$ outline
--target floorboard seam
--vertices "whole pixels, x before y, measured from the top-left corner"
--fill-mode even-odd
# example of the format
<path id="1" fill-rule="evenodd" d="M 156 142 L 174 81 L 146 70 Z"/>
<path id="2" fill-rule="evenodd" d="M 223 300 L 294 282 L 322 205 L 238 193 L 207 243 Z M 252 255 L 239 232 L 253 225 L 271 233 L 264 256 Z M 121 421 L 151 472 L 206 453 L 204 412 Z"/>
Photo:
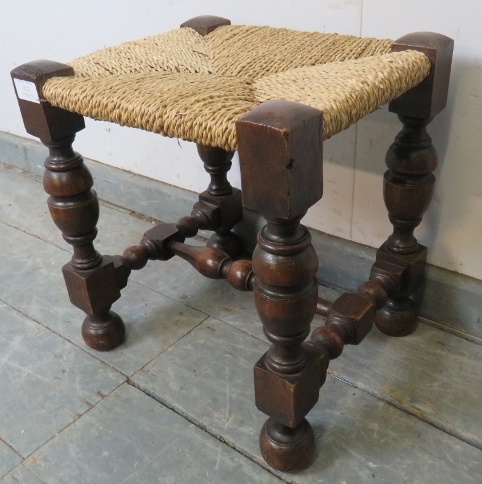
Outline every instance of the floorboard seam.
<path id="1" fill-rule="evenodd" d="M 298 484 L 297 481 L 290 479 L 286 481 L 286 477 L 281 475 L 276 471 L 270 467 L 259 462 L 254 456 L 235 444 L 234 442 L 227 440 L 221 435 L 217 433 L 206 425 L 192 416 L 178 408 L 178 407 L 169 401 L 162 398 L 159 395 L 140 385 L 130 378 L 128 378 L 127 383 L 164 406 L 173 412 L 213 437 L 217 440 L 231 448 L 244 457 L 287 484 Z"/>
<path id="2" fill-rule="evenodd" d="M 189 308 L 207 316 L 208 317 L 214 317 L 200 309 L 197 308 L 186 303 L 185 300 L 179 299 L 178 299 L 167 294 L 165 294 L 157 289 L 150 286 L 142 282 L 135 279 L 130 279 L 129 282 L 135 283 L 150 290 L 167 298 L 173 301 L 181 304 Z"/>
<path id="3" fill-rule="evenodd" d="M 82 346 L 71 340 L 65 336 L 57 332 L 53 329 L 45 325 L 41 322 L 34 318 L 30 316 L 18 308 L 12 305 L 0 297 L 0 301 L 13 310 L 32 321 L 38 324 L 45 329 L 66 341 L 82 351 L 87 355 L 95 359 L 101 363 L 107 366 L 121 375 L 127 379 L 130 377 L 125 374 L 111 364 L 101 359 L 88 351 Z M 80 324 L 79 329 L 80 331 Z"/>
<path id="4" fill-rule="evenodd" d="M 0 438 L 0 442 L 4 443 L 6 446 L 10 448 L 10 450 L 11 450 L 21 458 L 23 459 L 23 456 L 10 444 L 1 437 Z"/>
<path id="5" fill-rule="evenodd" d="M 70 253 L 68 249 L 59 246 L 53 243 L 48 241 L 37 235 L 26 231 L 18 227 L 12 225 L 3 220 L 0 220 L 0 223 L 10 228 L 18 231 L 29 236 L 37 239 L 49 245 L 57 248 L 64 252 L 69 253 Z"/>
<path id="6" fill-rule="evenodd" d="M 229 322 L 223 320 L 214 316 L 210 316 L 211 318 L 221 322 L 228 325 L 232 328 L 248 336 L 258 340 L 259 341 L 265 344 L 269 347 L 270 343 L 266 340 L 263 339 L 244 330 L 240 328 Z M 260 326 L 262 326 L 262 324 L 260 321 Z"/>
<path id="7" fill-rule="evenodd" d="M 397 404 L 389 398 L 378 392 L 370 390 L 366 387 L 362 385 L 358 385 L 343 378 L 338 375 L 336 376 L 332 374 L 328 370 L 328 374 L 332 377 L 361 391 L 389 405 L 406 414 L 414 417 L 441 431 L 454 438 L 482 451 L 482 442 L 475 442 L 462 434 L 426 415 L 421 415 L 414 411 L 412 411 L 408 408 Z"/>
<path id="8" fill-rule="evenodd" d="M 154 360 L 159 356 L 177 343 L 201 324 L 212 316 L 198 310 L 196 311 L 206 316 L 196 326 L 192 328 L 168 347 L 157 354 L 143 366 L 141 368 L 137 369 L 130 375 L 117 368 L 110 363 L 106 362 L 96 355 L 90 352 L 84 347 L 71 340 L 65 336 L 57 332 L 51 328 L 45 325 L 4 300 L 0 296 L 0 302 L 4 303 L 8 307 L 37 324 L 81 350 L 87 355 L 95 359 L 118 373 L 126 379 L 126 381 Z M 135 280 L 131 282 L 138 284 Z M 161 295 L 158 291 L 154 291 Z"/>
<path id="9" fill-rule="evenodd" d="M 49 483 L 43 480 L 37 473 L 30 469 L 27 470 L 32 473 L 32 474 L 36 476 L 35 477 L 39 479 L 39 482 L 40 480 L 42 484 L 49 484 Z"/>
<path id="10" fill-rule="evenodd" d="M 27 170 L 10 164 L 2 161 L 0 161 L 0 166 L 4 169 L 9 171 L 13 171 L 20 175 L 33 180 L 37 182 L 42 183 L 42 176 L 37 175 L 28 169 Z"/>
<path id="11" fill-rule="evenodd" d="M 482 338 L 460 330 L 451 326 L 431 320 L 427 318 L 421 317 L 420 322 L 443 332 L 448 333 L 454 336 L 465 340 L 471 343 L 482 346 Z"/>
<path id="12" fill-rule="evenodd" d="M 205 314 L 206 317 L 178 339 L 170 345 L 149 361 L 143 366 L 139 369 L 134 372 L 131 376 L 125 375 L 128 381 L 136 374 L 141 371 L 158 357 L 162 354 L 167 351 L 179 342 L 184 338 L 192 333 L 192 331 L 199 327 L 202 323 L 209 319 L 211 316 L 204 313 L 201 314 Z"/>
<path id="13" fill-rule="evenodd" d="M 18 467 L 22 466 L 23 462 L 23 461 L 16 465 L 5 474 L 2 476 L 0 476 L 0 480 L 2 479 L 9 474 L 15 471 Z M 43 484 L 50 484 L 46 482 L 41 478 L 33 471 L 30 469 L 24 468 L 26 469 L 38 478 L 39 481 Z"/>
<path id="14" fill-rule="evenodd" d="M 13 471 L 20 466 L 26 462 L 31 456 L 37 452 L 52 440 L 58 436 L 78 420 L 92 410 L 101 402 L 121 386 L 129 382 L 126 376 L 126 380 L 120 383 L 107 393 L 102 396 L 97 402 L 90 407 L 85 410 L 82 414 L 77 414 L 72 421 L 49 438 L 33 451 L 31 453 L 24 457 L 19 454 L 22 459 L 18 464 L 8 471 L 5 475 L 0 477 L 2 478 L 9 473 Z M 29 472 L 31 472 L 43 482 L 46 482 L 42 479 L 34 472 L 31 469 L 27 468 Z"/>

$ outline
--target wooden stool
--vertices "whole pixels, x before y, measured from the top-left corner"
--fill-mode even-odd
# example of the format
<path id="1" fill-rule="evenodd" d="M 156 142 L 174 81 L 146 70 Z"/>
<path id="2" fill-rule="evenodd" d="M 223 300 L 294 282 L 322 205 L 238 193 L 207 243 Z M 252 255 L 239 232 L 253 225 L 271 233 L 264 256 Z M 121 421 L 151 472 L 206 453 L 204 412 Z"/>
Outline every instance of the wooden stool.
<path id="1" fill-rule="evenodd" d="M 282 471 L 309 465 L 315 449 L 314 432 L 305 417 L 318 400 L 319 389 L 325 382 L 329 361 L 341 355 L 345 344 L 360 344 L 375 323 L 384 334 L 403 337 L 416 329 L 418 309 L 410 297 L 420 288 L 424 273 L 427 249 L 412 235 L 431 201 L 437 157 L 425 127 L 445 107 L 454 41 L 436 33 L 414 33 L 393 41 L 259 27 L 231 26 L 229 20 L 204 15 L 185 22 L 181 29 L 94 53 L 66 65 L 44 60 L 25 64 L 11 71 L 26 130 L 49 147 L 44 180 L 50 214 L 66 241 L 74 247 L 71 261 L 62 268 L 71 302 L 87 314 L 81 330 L 86 345 L 98 350 L 109 350 L 121 344 L 126 333 L 122 319 L 110 309 L 127 283 L 130 271 L 142 269 L 149 259 L 165 261 L 178 254 L 206 277 L 225 280 L 236 289 L 254 292 L 254 301 L 271 347 L 254 366 L 256 406 L 269 417 L 261 431 L 260 446 L 267 464 Z M 189 214 L 174 224 L 159 224 L 146 232 L 139 245 L 127 248 L 122 256 L 101 256 L 94 248 L 99 207 L 91 176 L 80 155 L 71 148 L 76 133 L 84 128 L 84 115 L 195 142 L 211 182 Z M 388 101 L 404 126 L 387 153 L 383 195 L 394 231 L 379 249 L 369 279 L 353 293 L 344 293 L 332 303 L 319 299 L 316 275 L 318 260 L 307 229 L 299 222 L 309 208 L 322 197 L 322 142 Z M 259 234 L 252 261 L 238 259 L 243 249 L 240 240 L 231 230 L 243 218 L 243 206 L 261 213 L 268 222 Z M 229 184 L 227 177 L 234 151 L 239 150 L 243 193 Z M 205 248 L 186 245 L 184 239 L 195 236 L 199 229 L 214 231 Z M 326 315 L 326 323 L 307 339 L 314 313 Z"/>

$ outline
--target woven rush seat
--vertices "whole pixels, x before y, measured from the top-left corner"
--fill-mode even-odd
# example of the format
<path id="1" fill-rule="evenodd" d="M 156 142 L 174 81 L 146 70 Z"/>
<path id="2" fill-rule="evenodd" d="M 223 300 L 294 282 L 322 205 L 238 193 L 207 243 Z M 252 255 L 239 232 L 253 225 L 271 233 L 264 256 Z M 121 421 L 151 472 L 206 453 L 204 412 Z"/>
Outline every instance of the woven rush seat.
<path id="1" fill-rule="evenodd" d="M 192 28 L 180 28 L 162 34 L 100 50 L 71 62 L 75 75 L 71 77 L 54 77 L 46 82 L 42 90 L 42 96 L 54 106 L 92 118 L 116 123 L 231 151 L 237 149 L 235 121 L 262 102 L 274 99 L 285 99 L 309 105 L 323 111 L 323 139 L 329 138 L 419 83 L 430 73 L 430 61 L 422 52 L 411 50 L 390 53 L 391 40 L 288 30 L 279 28 L 224 25 L 203 36 Z"/>

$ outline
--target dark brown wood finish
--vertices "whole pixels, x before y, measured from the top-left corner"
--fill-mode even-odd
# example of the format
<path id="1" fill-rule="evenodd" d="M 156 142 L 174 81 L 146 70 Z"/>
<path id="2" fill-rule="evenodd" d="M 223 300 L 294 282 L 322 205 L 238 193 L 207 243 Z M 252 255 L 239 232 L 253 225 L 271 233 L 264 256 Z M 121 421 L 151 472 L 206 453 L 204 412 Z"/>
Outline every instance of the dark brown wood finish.
<path id="1" fill-rule="evenodd" d="M 243 291 L 253 290 L 254 282 L 254 275 L 252 269 L 252 262 L 247 260 L 240 260 L 234 261 L 224 252 L 219 249 L 208 247 L 196 247 L 178 242 L 173 242 L 169 245 L 172 253 L 182 258 L 188 262 L 200 273 L 206 277 L 213 279 L 226 279 L 227 282 L 236 289 Z"/>
<path id="2" fill-rule="evenodd" d="M 209 215 L 209 223 L 202 228 L 215 232 L 207 242 L 208 247 L 217 248 L 227 253 L 233 258 L 237 258 L 243 251 L 242 243 L 239 237 L 230 230 L 243 218 L 241 190 L 233 188 L 227 179 L 227 174 L 231 167 L 234 153 L 218 148 L 198 144 L 197 149 L 205 169 L 209 173 L 211 180 L 206 191 L 200 194 L 198 202 L 193 209 Z"/>
<path id="3" fill-rule="evenodd" d="M 392 47 L 392 52 L 398 52 L 406 50 L 416 50 L 425 54 L 431 62 L 432 67 L 429 76 L 418 85 L 403 94 L 398 98 L 390 102 L 388 110 L 403 116 L 425 119 L 431 119 L 445 108 L 447 99 L 454 43 L 452 39 L 441 34 L 430 32 L 417 32 L 408 34 L 393 42 Z"/>
<path id="4" fill-rule="evenodd" d="M 314 454 L 314 437 L 311 427 L 304 417 L 318 400 L 322 355 L 314 347 L 301 345 L 308 335 L 317 304 L 317 256 L 312 246 L 309 231 L 298 222 L 310 206 L 322 197 L 322 113 L 314 108 L 287 101 L 273 100 L 262 104 L 245 115 L 237 123 L 237 130 L 244 205 L 259 212 L 268 220 L 258 237 L 258 243 L 253 255 L 254 287 L 255 304 L 267 337 L 273 345 L 254 367 L 256 406 L 270 417 L 261 431 L 260 446 L 262 454 L 267 463 L 276 469 L 287 470 L 307 465 Z"/>
<path id="5" fill-rule="evenodd" d="M 35 86 L 40 103 L 19 98 L 19 104 L 26 128 L 29 133 L 40 138 L 50 151 L 45 163 L 44 188 L 50 196 L 48 200 L 49 211 L 54 222 L 61 231 L 65 240 L 74 247 L 71 261 L 62 268 L 71 302 L 88 314 L 82 326 L 82 334 L 86 344 L 97 350 L 108 350 L 117 346 L 123 341 L 125 334 L 125 327 L 121 318 L 109 309 L 120 296 L 120 289 L 126 285 L 128 273 L 118 258 L 106 256 L 102 257 L 94 248 L 93 242 L 97 234 L 96 226 L 99 214 L 99 205 L 96 193 L 92 190 L 93 180 L 80 155 L 72 150 L 72 144 L 76 132 L 84 128 L 84 122 L 82 116 L 53 107 L 42 98 L 42 86 L 49 77 L 72 75 L 73 71 L 69 66 L 49 61 L 38 61 L 23 65 L 12 71 L 12 78 L 27 81 Z"/>
<path id="6" fill-rule="evenodd" d="M 317 303 L 316 310 L 316 314 L 319 314 L 323 316 L 326 316 L 328 311 L 331 304 L 330 302 L 320 297 L 319 296 Z"/>
<path id="7" fill-rule="evenodd" d="M 397 278 L 386 275 L 373 274 L 369 280 L 361 284 L 355 293 L 345 293 L 340 296 L 331 304 L 326 301 L 322 303 L 326 318 L 325 325 L 317 328 L 312 333 L 310 341 L 306 344 L 314 346 L 326 355 L 326 362 L 338 358 L 341 354 L 346 344 L 360 344 L 372 328 L 376 311 L 384 307 L 387 302 L 389 295 L 393 294 L 397 286 Z M 328 365 L 321 367 L 320 386 L 325 382 Z"/>
<path id="8" fill-rule="evenodd" d="M 37 95 L 39 102 L 33 102 L 22 98 L 22 93 L 17 92 L 17 88 L 14 82 L 14 86 L 23 120 L 26 131 L 30 134 L 41 139 L 50 140 L 55 140 L 70 136 L 85 128 L 84 118 L 80 115 L 54 107 L 49 103 L 42 99 L 42 87 L 49 78 L 56 77 L 65 77 L 73 75 L 73 70 L 71 66 L 48 60 L 37 60 L 22 65 L 14 69 L 11 73 L 12 79 L 16 79 L 32 83 Z"/>
<path id="9" fill-rule="evenodd" d="M 378 251 L 372 274 L 382 274 L 399 273 L 401 281 L 397 291 L 387 302 L 386 306 L 378 311 L 375 322 L 378 328 L 387 335 L 400 336 L 409 334 L 414 331 L 417 325 L 418 308 L 410 297 L 422 283 L 427 252 L 426 248 L 419 244 L 413 234 L 429 205 L 433 194 L 435 179 L 433 172 L 437 165 L 437 156 L 426 127 L 437 113 L 445 107 L 447 96 L 453 47 L 453 40 L 439 34 L 424 32 L 406 35 L 392 44 L 392 52 L 410 49 L 420 51 L 427 55 L 431 62 L 432 66 L 429 76 L 418 85 L 390 103 L 389 109 L 399 115 L 403 128 L 388 151 L 386 159 L 388 170 L 384 176 L 384 198 L 391 222 L 394 228 L 393 233 Z"/>
<path id="10" fill-rule="evenodd" d="M 192 18 L 186 21 L 179 26 L 182 28 L 191 28 L 197 31 L 200 35 L 204 36 L 208 34 L 213 31 L 220 26 L 231 25 L 231 21 L 228 19 L 220 17 L 208 15 L 203 15 Z"/>
<path id="11" fill-rule="evenodd" d="M 371 278 L 359 286 L 356 293 L 345 293 L 340 296 L 331 304 L 327 301 L 319 300 L 317 309 L 320 305 L 326 316 L 325 326 L 317 327 L 313 332 L 309 341 L 304 343 L 306 348 L 311 348 L 318 353 L 320 360 L 320 367 L 319 382 L 320 388 L 326 380 L 329 361 L 337 358 L 342 354 L 345 344 L 359 344 L 371 330 L 376 312 L 385 306 L 389 296 L 396 290 L 398 279 L 394 276 L 372 274 Z"/>
<path id="12" fill-rule="evenodd" d="M 245 260 L 234 261 L 228 254 L 219 249 L 211 247 L 195 247 L 183 243 L 186 233 L 195 234 L 199 225 L 195 216 L 181 218 L 177 224 L 159 224 L 147 231 L 139 245 L 129 247 L 125 250 L 121 259 L 123 264 L 130 270 L 138 270 L 143 268 L 149 259 L 166 261 L 176 255 L 187 261 L 199 272 L 206 277 L 214 279 L 224 279 L 236 289 L 244 291 L 253 290 L 254 277 L 251 261 Z"/>

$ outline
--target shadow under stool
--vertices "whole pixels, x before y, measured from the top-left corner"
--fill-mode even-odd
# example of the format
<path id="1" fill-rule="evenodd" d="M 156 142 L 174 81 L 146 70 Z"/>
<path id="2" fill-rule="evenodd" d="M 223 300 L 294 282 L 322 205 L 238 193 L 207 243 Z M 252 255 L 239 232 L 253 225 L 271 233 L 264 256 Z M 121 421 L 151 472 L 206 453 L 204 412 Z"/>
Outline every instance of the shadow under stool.
<path id="1" fill-rule="evenodd" d="M 309 465 L 314 453 L 315 438 L 306 416 L 318 400 L 320 387 L 324 384 L 330 360 L 340 356 L 346 344 L 360 344 L 374 324 L 387 335 L 404 336 L 416 329 L 418 308 L 412 297 L 423 281 L 427 248 L 419 244 L 413 234 L 429 205 L 433 193 L 437 156 L 425 127 L 445 108 L 454 41 L 442 35 L 426 32 L 409 34 L 396 41 L 260 27 L 231 25 L 230 20 L 205 15 L 184 22 L 180 29 L 96 52 L 73 61 L 70 65 L 44 60 L 26 63 L 11 72 L 26 131 L 39 138 L 49 149 L 44 180 L 50 214 L 74 252 L 71 261 L 62 268 L 71 302 L 87 314 L 81 329 L 85 343 L 96 350 L 109 350 L 124 342 L 125 328 L 121 317 L 110 310 L 133 270 L 141 270 L 149 260 L 168 260 L 177 254 L 207 278 L 224 279 L 237 290 L 254 292 L 254 301 L 271 347 L 254 366 L 256 406 L 269 417 L 260 433 L 260 450 L 268 465 L 284 471 Z M 72 147 L 76 132 L 85 128 L 83 115 L 194 142 L 211 180 L 190 214 L 171 224 L 160 224 L 147 231 L 138 245 L 126 248 L 122 256 L 100 255 L 93 246 L 100 209 L 91 174 Z M 404 126 L 387 153 L 383 195 L 394 231 L 378 250 L 369 278 L 353 293 L 344 293 L 332 303 L 319 299 L 316 275 L 318 261 L 308 230 L 299 222 L 309 208 L 322 197 L 322 143 L 387 102 Z M 232 230 L 243 218 L 243 207 L 259 212 L 268 221 L 259 233 L 252 259 L 240 258 L 244 246 Z M 235 151 L 239 151 L 242 191 L 232 187 L 226 177 Z M 194 237 L 200 229 L 213 231 L 205 248 L 186 245 L 185 238 Z M 314 313 L 326 315 L 325 325 L 315 330 L 307 342 Z"/>

